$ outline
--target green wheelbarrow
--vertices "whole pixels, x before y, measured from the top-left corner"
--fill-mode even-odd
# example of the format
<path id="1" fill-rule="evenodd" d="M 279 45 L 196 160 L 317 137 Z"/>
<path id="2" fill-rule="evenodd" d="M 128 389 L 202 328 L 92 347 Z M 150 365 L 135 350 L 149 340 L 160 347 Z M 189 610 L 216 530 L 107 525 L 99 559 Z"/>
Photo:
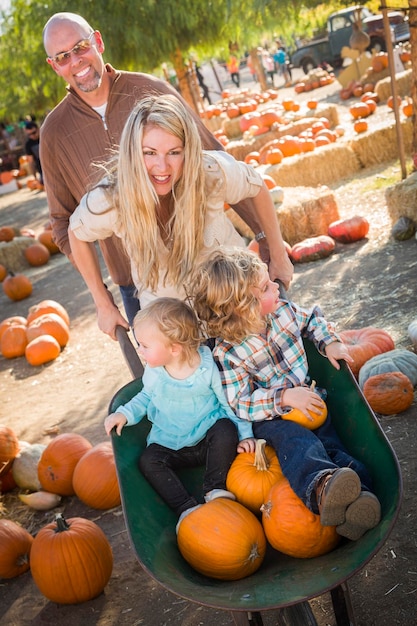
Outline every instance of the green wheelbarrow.
<path id="1" fill-rule="evenodd" d="M 236 581 L 220 581 L 208 578 L 194 571 L 183 558 L 178 550 L 175 531 L 176 516 L 154 491 L 138 468 L 138 458 L 146 445 L 149 422 L 142 420 L 138 425 L 123 429 L 121 437 L 111 433 L 125 521 L 130 540 L 139 562 L 146 572 L 165 588 L 183 598 L 201 605 L 231 612 L 235 625 L 263 625 L 262 612 L 276 610 L 279 624 L 290 626 L 313 626 L 317 624 L 308 601 L 330 591 L 337 626 L 350 626 L 356 623 L 352 608 L 347 581 L 364 567 L 383 545 L 394 525 L 399 512 L 402 494 L 402 480 L 397 458 L 377 419 L 364 398 L 348 366 L 342 361 L 340 371 L 334 369 L 309 341 L 305 341 L 311 377 L 328 390 L 327 404 L 340 437 L 352 454 L 366 464 L 372 475 L 375 491 L 381 503 L 382 517 L 377 527 L 369 531 L 357 542 L 346 541 L 327 555 L 310 559 L 294 559 L 270 548 L 260 569 L 252 576 Z M 124 355 L 134 379 L 119 390 L 111 400 L 109 411 L 113 412 L 141 389 L 142 365 L 124 329 L 119 326 L 117 335 Z M 180 476 L 191 492 L 201 498 L 202 468 L 184 471 Z"/>

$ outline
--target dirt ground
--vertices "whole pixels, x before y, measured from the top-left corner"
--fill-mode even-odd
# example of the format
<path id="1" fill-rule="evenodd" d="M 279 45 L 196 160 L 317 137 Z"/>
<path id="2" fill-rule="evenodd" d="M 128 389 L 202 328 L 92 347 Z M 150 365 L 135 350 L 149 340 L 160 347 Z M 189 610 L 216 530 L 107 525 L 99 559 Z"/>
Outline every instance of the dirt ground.
<path id="1" fill-rule="evenodd" d="M 52 431 L 81 433 L 94 444 L 106 439 L 102 424 L 112 395 L 131 378 L 118 345 L 101 333 L 96 326 L 94 307 L 82 280 L 63 255 L 55 255 L 47 265 L 28 272 L 34 283 L 33 295 L 15 304 L 0 291 L 0 318 L 27 314 L 29 306 L 45 298 L 57 300 L 67 308 L 71 318 L 71 340 L 57 360 L 46 366 L 34 369 L 22 359 L 7 360 L 0 356 L 0 422 L 13 428 L 22 441 L 49 443 Z M 391 224 L 385 206 L 384 189 L 390 181 L 400 180 L 398 162 L 365 171 L 354 180 L 332 185 L 342 217 L 358 214 L 366 215 L 371 225 L 368 239 L 358 243 L 339 246 L 329 259 L 296 266 L 290 296 L 306 306 L 319 301 L 327 318 L 338 322 L 339 328 L 358 328 L 369 325 L 383 328 L 391 334 L 397 347 L 412 349 L 407 334 L 408 323 L 416 316 L 417 298 L 415 284 L 417 241 L 413 238 L 400 244 L 390 237 Z M 129 626 L 225 626 L 233 623 L 230 613 L 203 607 L 175 596 L 154 581 L 142 570 L 129 543 L 121 507 L 103 512 L 90 509 L 73 497 L 65 499 L 59 509 L 68 517 L 82 515 L 97 522 L 109 538 L 114 554 L 113 574 L 104 592 L 96 599 L 77 606 L 61 606 L 50 602 L 40 594 L 28 572 L 15 579 L 0 582 L 0 626 L 51 625 L 57 623 L 66 626 L 82 624 Z M 400 415 L 380 418 L 380 422 L 398 457 L 403 475 L 404 495 L 399 518 L 385 545 L 365 568 L 349 580 L 357 626 L 399 626 L 417 623 L 417 572 L 416 477 L 417 406 L 415 402 L 410 409 Z M 25 189 L 0 197 L 0 225 L 28 226 L 38 232 L 47 219 L 46 198 L 44 192 L 33 192 Z M 53 519 L 57 510 L 27 515 L 15 492 L 2 497 L 0 515 L 12 519 L 25 519 L 29 530 L 36 530 Z M 319 626 L 335 626 L 328 594 L 311 602 Z M 262 613 L 265 625 L 277 624 L 277 612 Z"/>

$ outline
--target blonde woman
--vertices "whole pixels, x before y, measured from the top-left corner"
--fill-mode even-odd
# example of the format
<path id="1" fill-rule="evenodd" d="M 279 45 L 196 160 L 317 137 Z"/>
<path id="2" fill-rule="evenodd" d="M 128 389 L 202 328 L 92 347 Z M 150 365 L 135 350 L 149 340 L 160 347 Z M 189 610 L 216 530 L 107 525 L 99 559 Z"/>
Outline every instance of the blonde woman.
<path id="1" fill-rule="evenodd" d="M 110 299 L 103 283 L 97 260 L 91 249 L 93 242 L 115 235 L 121 238 L 131 263 L 132 276 L 137 289 L 142 309 L 156 297 L 165 296 L 185 298 L 188 284 L 194 269 L 212 250 L 224 246 L 244 246 L 244 242 L 224 213 L 224 203 L 232 204 L 252 197 L 257 219 L 262 229 L 257 239 L 265 237 L 268 241 L 271 253 L 269 269 L 272 278 L 292 275 L 291 263 L 282 253 L 283 242 L 271 197 L 260 175 L 250 166 L 221 151 L 203 151 L 195 122 L 182 103 L 171 95 L 146 97 L 138 103 L 129 117 L 122 134 L 119 151 L 108 165 L 105 178 L 84 197 L 70 219 L 69 237 L 74 260 L 92 294 L 97 310 L 99 328 L 114 338 L 117 323 L 128 329 L 128 324 Z"/>

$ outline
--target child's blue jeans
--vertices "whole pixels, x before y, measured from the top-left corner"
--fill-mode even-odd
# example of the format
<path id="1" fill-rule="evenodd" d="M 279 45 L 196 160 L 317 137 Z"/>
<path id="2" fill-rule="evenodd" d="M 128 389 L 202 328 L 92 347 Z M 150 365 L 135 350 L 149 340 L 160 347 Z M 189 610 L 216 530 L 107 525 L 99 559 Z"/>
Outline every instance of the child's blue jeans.
<path id="1" fill-rule="evenodd" d="M 315 488 L 320 478 L 331 470 L 343 467 L 350 467 L 360 476 L 363 490 L 371 490 L 371 479 L 365 466 L 359 461 L 350 455 L 338 436 L 328 416 L 323 425 L 316 430 L 312 431 L 292 421 L 278 418 L 253 423 L 253 430 L 255 438 L 262 438 L 275 449 L 283 472 L 294 491 L 307 507 L 315 513 L 318 513 Z"/>

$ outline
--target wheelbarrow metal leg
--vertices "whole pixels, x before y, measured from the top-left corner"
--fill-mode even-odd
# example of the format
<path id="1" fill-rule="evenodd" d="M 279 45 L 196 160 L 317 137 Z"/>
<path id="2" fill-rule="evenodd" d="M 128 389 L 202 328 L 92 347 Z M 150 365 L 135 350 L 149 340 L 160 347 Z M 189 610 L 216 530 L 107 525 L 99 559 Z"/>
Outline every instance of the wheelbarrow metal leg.
<path id="1" fill-rule="evenodd" d="M 261 615 L 261 613 L 257 612 L 251 612 L 231 611 L 232 617 L 236 626 L 263 626 L 263 621 Z"/>
<path id="2" fill-rule="evenodd" d="M 345 582 L 331 590 L 331 597 L 337 626 L 356 626 L 356 621 L 354 616 L 350 593 L 347 583 Z"/>
<path id="3" fill-rule="evenodd" d="M 317 622 L 310 605 L 307 601 L 305 601 L 280 609 L 279 612 L 277 626 L 317 626 Z"/>

